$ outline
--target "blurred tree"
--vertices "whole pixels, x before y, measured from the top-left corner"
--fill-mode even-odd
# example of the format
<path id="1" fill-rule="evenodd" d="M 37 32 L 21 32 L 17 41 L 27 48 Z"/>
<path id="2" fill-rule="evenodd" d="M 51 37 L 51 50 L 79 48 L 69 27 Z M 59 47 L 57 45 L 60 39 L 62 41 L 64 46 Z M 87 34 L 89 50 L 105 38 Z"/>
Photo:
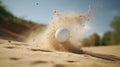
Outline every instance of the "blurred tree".
<path id="1" fill-rule="evenodd" d="M 120 32 L 117 32 L 115 31 L 113 32 L 111 38 L 112 36 L 112 43 L 113 45 L 117 45 L 120 44 Z"/>
<path id="2" fill-rule="evenodd" d="M 13 15 L 8 11 L 7 10 L 5 7 L 5 6 L 0 5 L 0 15 L 3 15 L 5 17 L 13 17 Z"/>
<path id="3" fill-rule="evenodd" d="M 89 38 L 84 38 L 82 41 L 82 45 L 85 46 L 91 46 Z"/>
<path id="4" fill-rule="evenodd" d="M 85 46 L 97 46 L 101 45 L 101 40 L 100 36 L 96 33 L 93 33 L 93 34 L 88 37 L 89 38 L 84 38 L 82 41 L 82 45 Z"/>
<path id="5" fill-rule="evenodd" d="M 100 44 L 100 36 L 96 33 L 95 33 L 91 35 L 89 39 L 90 39 L 90 42 L 91 46 L 99 46 Z"/>
<path id="6" fill-rule="evenodd" d="M 111 38 L 112 36 L 112 44 L 117 44 L 115 45 L 120 44 L 120 16 L 115 16 L 112 22 L 111 23 L 111 27 L 113 28 L 113 32 Z"/>
<path id="7" fill-rule="evenodd" d="M 115 16 L 112 22 L 111 21 L 111 26 L 114 30 L 116 32 L 120 32 L 120 16 Z"/>
<path id="8" fill-rule="evenodd" d="M 101 43 L 102 41 L 101 45 L 111 45 L 112 44 L 112 40 L 111 35 L 112 37 L 112 32 L 109 31 L 104 33 Z"/>

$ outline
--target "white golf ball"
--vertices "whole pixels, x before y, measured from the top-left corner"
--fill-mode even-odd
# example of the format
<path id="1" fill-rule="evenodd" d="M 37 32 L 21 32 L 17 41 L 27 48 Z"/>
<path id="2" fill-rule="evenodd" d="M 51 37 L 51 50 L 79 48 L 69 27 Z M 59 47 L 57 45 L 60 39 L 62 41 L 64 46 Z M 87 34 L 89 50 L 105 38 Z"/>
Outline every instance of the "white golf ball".
<path id="1" fill-rule="evenodd" d="M 67 41 L 70 37 L 70 31 L 68 29 L 64 28 L 60 28 L 56 30 L 58 31 L 55 32 L 55 39 L 59 42 L 63 42 Z"/>

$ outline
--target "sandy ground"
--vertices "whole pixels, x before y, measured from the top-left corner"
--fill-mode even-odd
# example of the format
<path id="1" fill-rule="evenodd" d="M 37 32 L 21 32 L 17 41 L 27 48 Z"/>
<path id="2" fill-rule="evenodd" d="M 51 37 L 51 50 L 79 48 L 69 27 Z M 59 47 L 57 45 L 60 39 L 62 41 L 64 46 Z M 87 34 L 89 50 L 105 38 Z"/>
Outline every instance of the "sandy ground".
<path id="1" fill-rule="evenodd" d="M 120 67 L 120 61 L 111 61 L 98 58 L 93 57 L 88 55 L 82 54 L 75 54 L 67 52 L 52 51 L 39 49 L 39 47 L 36 47 L 32 45 L 19 42 L 4 40 L 0 39 L 0 67 Z M 111 46 L 107 47 L 90 47 L 84 48 L 82 49 L 87 50 L 91 52 L 107 54 L 115 55 L 120 57 L 120 46 Z"/>

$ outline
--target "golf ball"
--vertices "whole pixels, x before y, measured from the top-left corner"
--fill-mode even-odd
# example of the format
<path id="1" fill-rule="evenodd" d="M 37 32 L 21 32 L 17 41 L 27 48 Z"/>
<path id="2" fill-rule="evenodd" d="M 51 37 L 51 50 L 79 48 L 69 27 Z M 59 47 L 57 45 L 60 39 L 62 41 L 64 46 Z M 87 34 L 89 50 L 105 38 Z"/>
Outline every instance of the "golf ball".
<path id="1" fill-rule="evenodd" d="M 55 39 L 59 42 L 64 42 L 68 40 L 70 36 L 70 31 L 68 29 L 64 28 L 60 28 L 56 30 L 55 35 Z"/>

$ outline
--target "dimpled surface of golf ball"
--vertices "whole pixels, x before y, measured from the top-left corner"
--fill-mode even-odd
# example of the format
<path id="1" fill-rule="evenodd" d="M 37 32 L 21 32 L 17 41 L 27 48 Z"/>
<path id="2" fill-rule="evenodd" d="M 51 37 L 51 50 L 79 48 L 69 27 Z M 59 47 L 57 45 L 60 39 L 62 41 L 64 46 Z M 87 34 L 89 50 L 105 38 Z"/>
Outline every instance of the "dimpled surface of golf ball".
<path id="1" fill-rule="evenodd" d="M 55 39 L 59 42 L 64 42 L 68 40 L 70 36 L 70 31 L 68 29 L 64 28 L 60 28 L 56 30 L 58 31 L 55 32 Z"/>

